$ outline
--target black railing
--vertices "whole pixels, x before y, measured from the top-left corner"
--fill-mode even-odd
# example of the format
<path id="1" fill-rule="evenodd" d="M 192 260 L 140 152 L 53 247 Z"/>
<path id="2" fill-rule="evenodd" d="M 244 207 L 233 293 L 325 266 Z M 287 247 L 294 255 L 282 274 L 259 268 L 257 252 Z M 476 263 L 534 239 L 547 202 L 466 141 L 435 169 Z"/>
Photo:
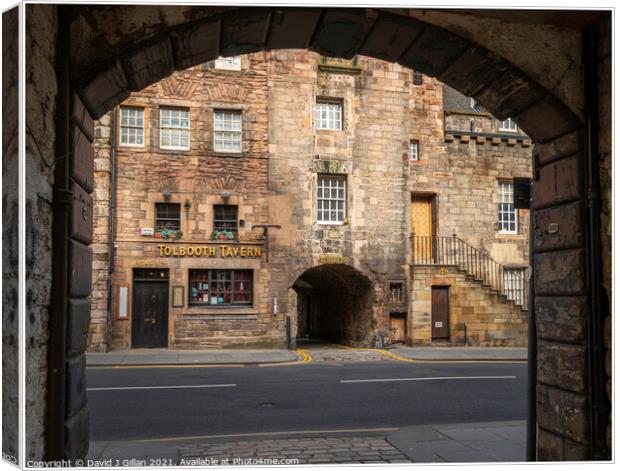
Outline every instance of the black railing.
<path id="1" fill-rule="evenodd" d="M 413 265 L 448 265 L 455 266 L 483 284 L 512 300 L 517 305 L 526 310 L 528 303 L 528 286 L 523 269 L 506 267 L 461 239 L 457 237 L 418 236 L 412 235 L 412 253 Z"/>

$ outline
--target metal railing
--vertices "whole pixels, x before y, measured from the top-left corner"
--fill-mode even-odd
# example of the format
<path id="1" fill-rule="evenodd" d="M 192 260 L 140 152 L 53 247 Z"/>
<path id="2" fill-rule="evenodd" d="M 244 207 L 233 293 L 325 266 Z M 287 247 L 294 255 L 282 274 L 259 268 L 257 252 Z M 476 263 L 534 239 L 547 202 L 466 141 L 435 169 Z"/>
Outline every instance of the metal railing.
<path id="1" fill-rule="evenodd" d="M 449 237 L 427 236 L 416 236 L 412 233 L 412 253 L 413 265 L 448 265 L 455 266 L 483 284 L 505 296 L 523 309 L 527 309 L 528 301 L 528 285 L 523 269 L 506 267 L 456 236 Z"/>

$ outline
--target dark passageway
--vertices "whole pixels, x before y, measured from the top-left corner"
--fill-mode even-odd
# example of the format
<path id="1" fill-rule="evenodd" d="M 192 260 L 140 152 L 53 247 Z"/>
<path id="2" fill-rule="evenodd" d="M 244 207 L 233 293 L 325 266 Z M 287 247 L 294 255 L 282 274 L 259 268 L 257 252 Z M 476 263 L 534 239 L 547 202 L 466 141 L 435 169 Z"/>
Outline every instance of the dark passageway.
<path id="1" fill-rule="evenodd" d="M 298 278 L 293 287 L 298 295 L 297 306 L 298 319 L 296 336 L 300 339 L 314 339 L 359 346 L 369 344 L 372 338 L 373 327 L 372 314 L 372 284 L 367 277 L 352 267 L 342 264 L 326 264 L 309 269 Z"/>

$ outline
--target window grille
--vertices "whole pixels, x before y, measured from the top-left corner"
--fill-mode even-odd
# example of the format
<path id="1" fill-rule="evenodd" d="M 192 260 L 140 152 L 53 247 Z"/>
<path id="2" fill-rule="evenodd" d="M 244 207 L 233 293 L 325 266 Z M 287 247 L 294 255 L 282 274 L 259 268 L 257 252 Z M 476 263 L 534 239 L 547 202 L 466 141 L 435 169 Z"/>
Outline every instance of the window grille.
<path id="1" fill-rule="evenodd" d="M 189 150 L 189 130 L 190 126 L 188 110 L 168 108 L 160 108 L 160 147 L 166 149 L 172 149 Z"/>
<path id="2" fill-rule="evenodd" d="M 323 101 L 317 100 L 315 108 L 315 125 L 316 129 L 325 130 L 342 130 L 342 105 L 340 102 L 332 101 Z"/>
<path id="3" fill-rule="evenodd" d="M 334 223 L 339 224 L 344 221 L 346 206 L 346 180 L 344 176 L 324 175 L 319 175 L 317 189 L 317 220 L 319 223 L 330 224 Z"/>
<path id="4" fill-rule="evenodd" d="M 517 214 L 514 206 L 513 193 L 513 183 L 508 181 L 500 181 L 498 184 L 498 228 L 500 233 L 517 233 Z"/>
<path id="5" fill-rule="evenodd" d="M 221 152 L 241 153 L 242 149 L 242 116 L 241 111 L 233 110 L 214 110 L 214 126 L 213 145 L 214 151 Z"/>
<path id="6" fill-rule="evenodd" d="M 144 110 L 140 108 L 122 107 L 120 109 L 121 114 L 120 125 L 120 144 L 127 146 L 143 147 L 144 143 Z"/>

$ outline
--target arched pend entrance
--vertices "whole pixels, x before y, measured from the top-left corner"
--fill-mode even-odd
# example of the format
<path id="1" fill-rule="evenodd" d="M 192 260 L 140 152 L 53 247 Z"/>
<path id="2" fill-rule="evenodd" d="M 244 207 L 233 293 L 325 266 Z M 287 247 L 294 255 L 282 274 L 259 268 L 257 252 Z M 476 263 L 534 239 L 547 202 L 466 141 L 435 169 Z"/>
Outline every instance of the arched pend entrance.
<path id="1" fill-rule="evenodd" d="M 371 343 L 373 335 L 373 287 L 371 281 L 361 272 L 350 266 L 342 264 L 325 264 L 308 269 L 296 280 L 292 287 L 297 295 L 297 339 L 305 339 L 320 340 L 358 346 L 365 346 Z"/>

